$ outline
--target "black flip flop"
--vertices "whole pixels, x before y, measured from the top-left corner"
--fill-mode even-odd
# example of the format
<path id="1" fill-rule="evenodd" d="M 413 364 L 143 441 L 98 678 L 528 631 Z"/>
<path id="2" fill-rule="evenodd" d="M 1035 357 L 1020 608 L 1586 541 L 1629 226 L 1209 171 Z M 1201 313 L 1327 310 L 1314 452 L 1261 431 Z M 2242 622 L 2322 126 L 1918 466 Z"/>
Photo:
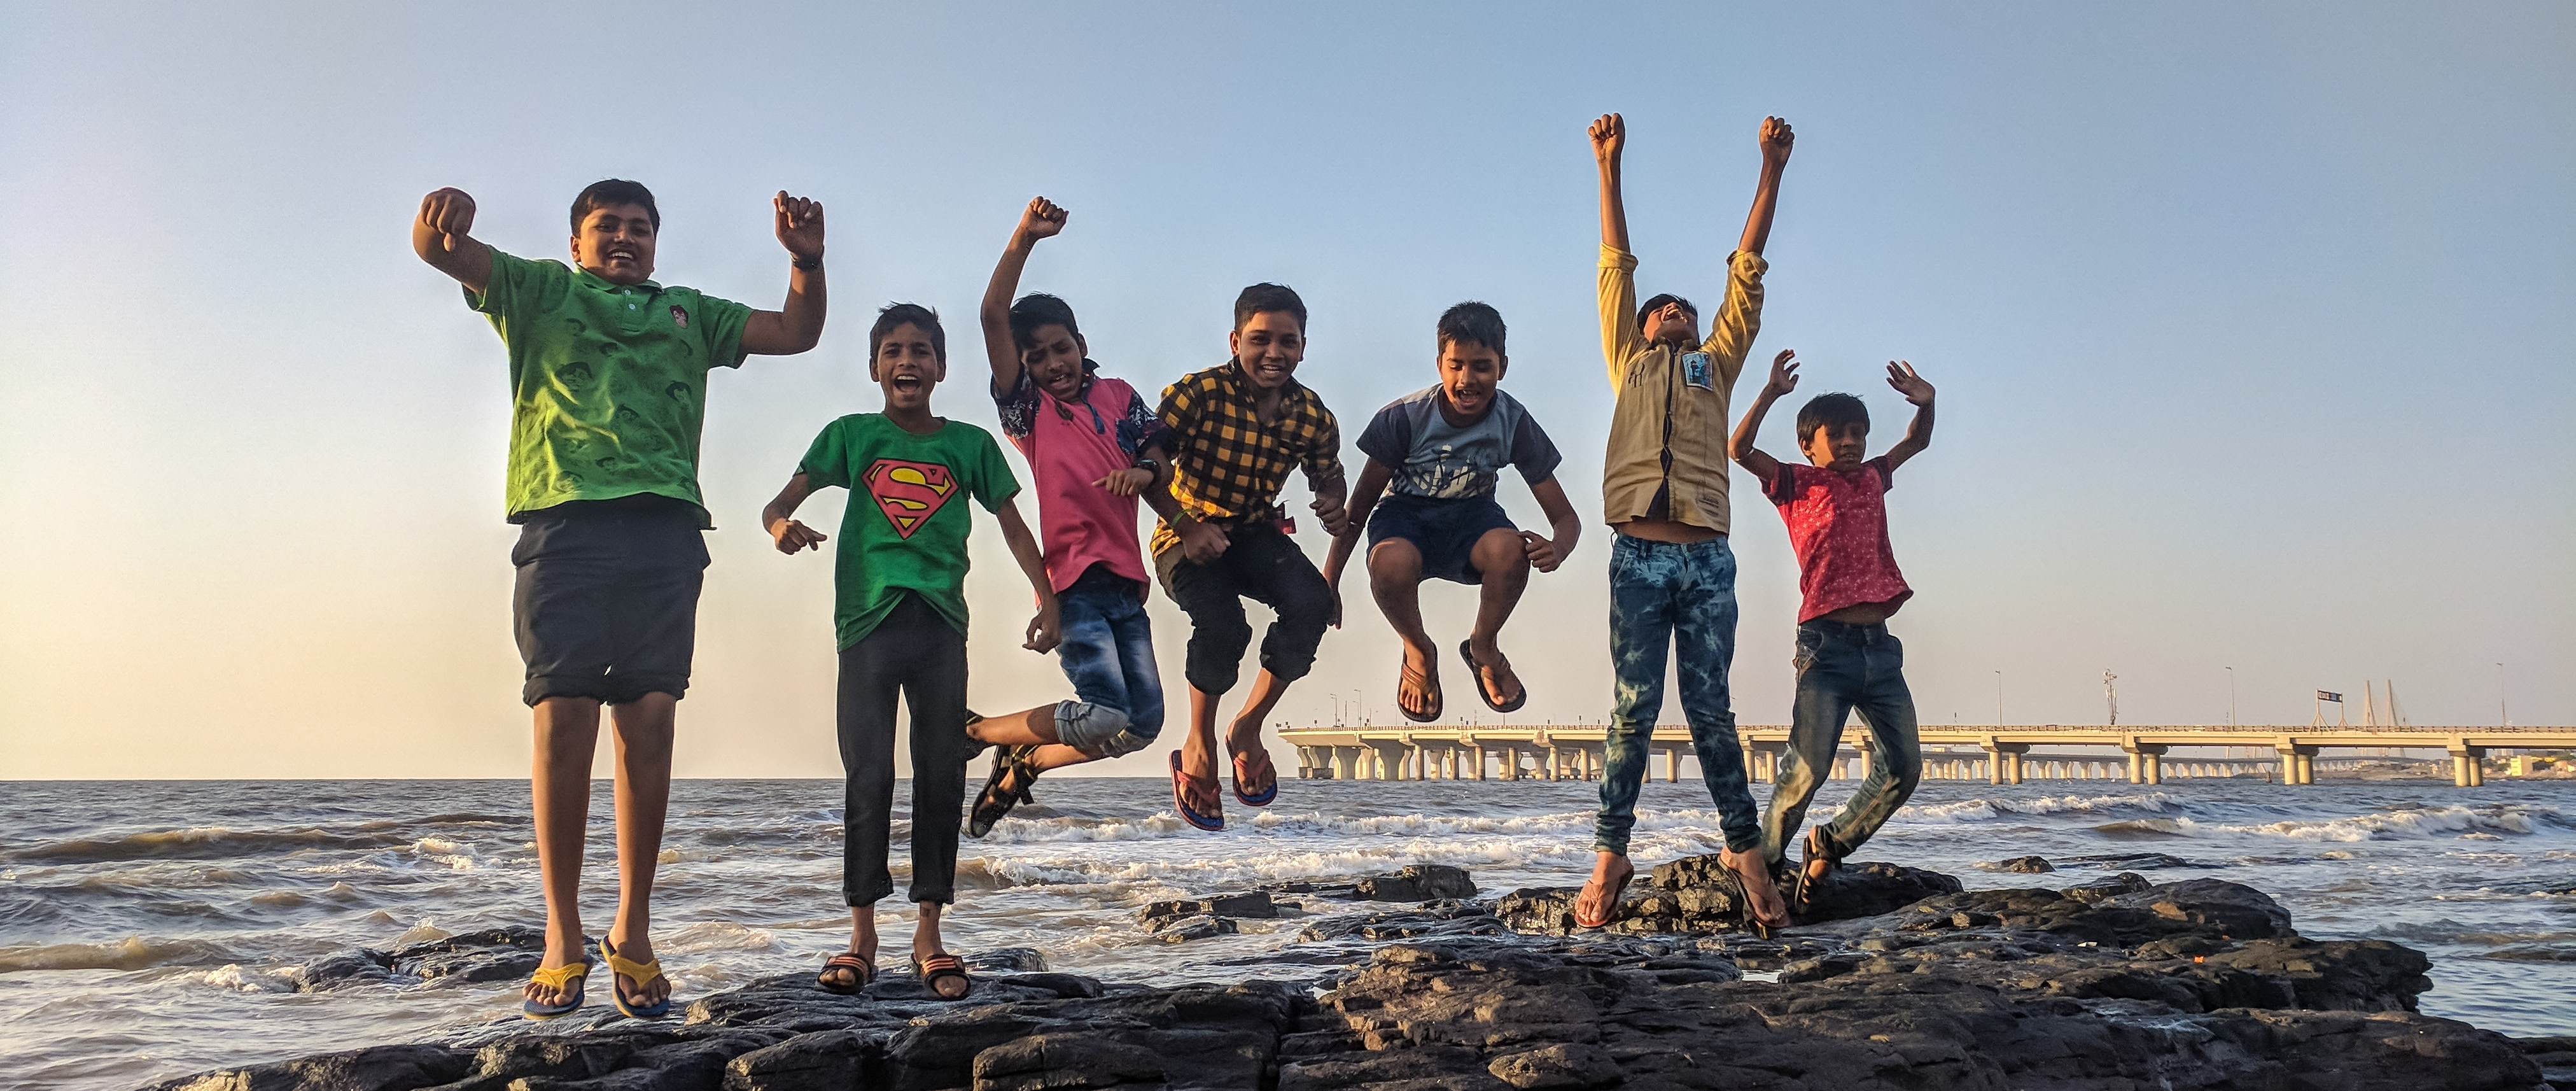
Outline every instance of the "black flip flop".
<path id="1" fill-rule="evenodd" d="M 1821 826 L 1811 827 L 1802 842 L 1800 864 L 1797 870 L 1798 880 L 1790 907 L 1794 915 L 1804 915 L 1812 908 L 1826 881 L 1847 854 Z M 1813 863 L 1821 859 L 1826 865 L 1824 876 L 1809 875 Z"/>
<path id="2" fill-rule="evenodd" d="M 840 995 L 856 995 L 874 980 L 875 968 L 873 963 L 853 952 L 845 952 L 831 956 L 815 980 L 819 988 Z M 830 972 L 836 969 L 846 969 L 852 973 L 852 981 L 848 984 L 835 984 Z"/>
<path id="3" fill-rule="evenodd" d="M 1017 803 L 1034 802 L 1029 789 L 1039 772 L 1027 764 L 1036 749 L 1035 745 L 1020 744 L 1003 747 L 995 753 L 992 770 L 970 813 L 965 833 L 971 838 L 983 838 Z M 1014 775 L 1018 786 L 1008 791 L 1001 790 L 1000 785 L 1005 775 Z"/>
<path id="4" fill-rule="evenodd" d="M 912 961 L 913 967 L 925 987 L 929 989 L 935 999 L 948 1000 L 961 1000 L 971 993 L 972 980 L 959 959 L 952 954 L 940 953 L 925 959 L 916 957 Z M 937 988 L 936 983 L 949 978 L 967 981 L 968 989 L 953 997 L 942 995 Z"/>
<path id="5" fill-rule="evenodd" d="M 1486 671 L 1493 669 L 1482 666 L 1476 660 L 1472 651 L 1472 640 L 1461 642 L 1459 651 L 1469 670 L 1471 679 L 1480 697 L 1489 708 L 1499 713 L 1510 713 L 1518 710 L 1526 704 L 1528 693 L 1525 681 L 1520 687 L 1521 692 L 1507 704 L 1497 703 L 1486 684 Z"/>

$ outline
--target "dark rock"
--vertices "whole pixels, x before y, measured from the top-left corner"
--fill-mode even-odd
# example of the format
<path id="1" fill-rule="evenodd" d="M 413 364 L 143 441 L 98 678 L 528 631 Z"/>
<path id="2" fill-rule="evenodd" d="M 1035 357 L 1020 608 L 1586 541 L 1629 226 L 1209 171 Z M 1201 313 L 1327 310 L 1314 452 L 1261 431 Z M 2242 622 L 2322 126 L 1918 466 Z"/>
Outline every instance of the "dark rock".
<path id="1" fill-rule="evenodd" d="M 1602 931 L 1634 935 L 1746 930 L 1749 912 L 1739 879 L 1713 854 L 1685 858 L 1654 867 L 1623 897 L 1621 913 Z M 1875 917 L 1932 896 L 1957 892 L 1961 888 L 1955 877 L 1887 863 L 1863 862 L 1837 867 L 1820 884 L 1802 924 Z M 1571 910 L 1579 888 L 1537 888 L 1514 891 L 1495 901 L 1495 913 L 1515 930 L 1560 936 L 1577 930 Z"/>
<path id="2" fill-rule="evenodd" d="M 1151 903 L 1138 913 L 1139 920 L 1151 929 L 1153 922 L 1160 919 L 1205 915 L 1247 919 L 1270 919 L 1278 916 L 1278 908 L 1268 891 L 1256 891 L 1248 893 L 1220 895 L 1205 899 L 1180 900 Z"/>
<path id="3" fill-rule="evenodd" d="M 961 956 L 961 962 L 973 973 L 1015 972 L 1020 973 L 1041 973 L 1048 970 L 1048 964 L 1042 952 L 1031 947 L 1003 947 L 980 950 Z"/>
<path id="4" fill-rule="evenodd" d="M 546 941 L 541 928 L 509 927 L 468 933 L 401 947 L 386 954 L 393 973 L 429 980 L 450 979 L 459 984 L 509 980 L 526 976 L 541 965 Z M 596 960 L 595 941 L 587 953 Z"/>
<path id="5" fill-rule="evenodd" d="M 881 1058 L 886 1034 L 844 1028 L 804 1034 L 736 1056 L 726 1067 L 722 1084 L 723 1091 L 850 1091 L 861 1086 L 872 1059 Z"/>
<path id="6" fill-rule="evenodd" d="M 1850 865 L 1843 908 L 1869 908 L 1934 891 L 1891 911 L 1806 925 L 1765 941 L 1730 932 L 1739 900 L 1704 859 L 1656 870 L 1630 902 L 1636 931 L 1505 935 L 1500 924 L 1553 920 L 1571 891 L 1516 891 L 1493 906 L 1455 900 L 1315 921 L 1316 939 L 1245 963 L 1323 967 L 1320 983 L 1251 980 L 1232 986 L 1146 987 L 1049 972 L 982 974 L 968 999 L 943 1001 L 899 971 L 848 997 L 819 990 L 809 972 L 773 976 L 691 1002 L 685 1020 L 643 1024 L 589 1012 L 538 1028 L 514 1019 L 457 1032 L 440 1044 L 390 1046 L 207 1074 L 161 1085 L 159 1091 L 941 1091 L 1276 1087 L 1282 1091 L 1564 1088 L 2026 1088 L 2043 1091 L 2155 1088 L 2176 1091 L 2533 1091 L 2576 1070 L 2576 1039 L 2517 1041 L 2411 1010 L 2429 964 L 2420 953 L 2381 941 L 2312 941 L 2292 934 L 2290 915 L 2257 890 L 2207 879 L 2151 887 L 2130 875 L 2107 887 L 1963 891 L 1949 878 L 1885 865 Z M 355 952 L 335 980 L 363 978 L 373 960 Z M 1228 917 L 1161 917 L 1170 933 Z M 1774 981 L 1744 980 L 1737 964 L 1778 967 Z"/>
<path id="7" fill-rule="evenodd" d="M 452 1082 L 465 1076 L 473 1060 L 472 1054 L 426 1043 L 381 1046 L 310 1056 L 282 1062 L 219 1071 L 162 1082 L 142 1091 L 413 1091 Z"/>
<path id="8" fill-rule="evenodd" d="M 2544 1081 L 2555 1091 L 2576 1091 L 2576 1036 L 2510 1039 L 2514 1045 L 2541 1068 Z"/>
<path id="9" fill-rule="evenodd" d="M 1394 875 L 1364 878 L 1355 883 L 1355 897 L 1361 900 L 1418 902 L 1439 899 L 1459 899 L 1476 897 L 1477 887 L 1467 871 L 1453 866 L 1429 864 L 1403 866 Z"/>
<path id="10" fill-rule="evenodd" d="M 2143 877 L 2127 871 L 2110 878 L 2097 880 L 2064 889 L 2061 893 L 2066 897 L 2080 902 L 2093 903 L 2145 890 L 2152 885 Z"/>
<path id="11" fill-rule="evenodd" d="M 2087 864 L 2108 869 L 2114 867 L 2124 870 L 2151 870 L 2171 868 L 2188 868 L 2205 866 L 2163 853 L 2142 852 L 2136 853 L 2102 854 L 2060 857 L 2061 862 Z"/>
<path id="12" fill-rule="evenodd" d="M 391 958 L 385 952 L 366 948 L 353 948 L 307 961 L 286 974 L 300 992 L 329 991 L 361 985 L 384 983 L 393 977 Z"/>
<path id="13" fill-rule="evenodd" d="M 2012 873 L 2034 874 L 2054 872 L 2056 868 L 2045 858 L 2037 855 L 2030 855 L 2001 860 L 1982 866 L 1989 870 Z"/>
<path id="14" fill-rule="evenodd" d="M 1621 1083 L 1624 1078 L 1618 1065 L 1608 1053 L 1594 1046 L 1582 1044 L 1555 1044 L 1536 1049 L 1501 1055 L 1488 1062 L 1487 1069 L 1492 1075 L 1516 1088 L 1533 1091 L 1603 1087 Z"/>
<path id="15" fill-rule="evenodd" d="M 1239 933 L 1239 928 L 1235 921 L 1227 918 L 1204 915 L 1197 916 L 1156 918 L 1148 923 L 1148 929 L 1158 938 L 1170 944 Z"/>

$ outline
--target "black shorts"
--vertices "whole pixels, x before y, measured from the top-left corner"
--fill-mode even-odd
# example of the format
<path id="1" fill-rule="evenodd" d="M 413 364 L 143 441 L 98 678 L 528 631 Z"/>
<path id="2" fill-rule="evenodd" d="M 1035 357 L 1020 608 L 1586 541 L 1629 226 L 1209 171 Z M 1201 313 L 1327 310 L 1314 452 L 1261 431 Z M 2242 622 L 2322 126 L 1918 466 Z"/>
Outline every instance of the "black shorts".
<path id="1" fill-rule="evenodd" d="M 1438 578 L 1471 585 L 1481 584 L 1481 575 L 1472 564 L 1472 549 L 1484 534 L 1495 529 L 1517 529 L 1505 512 L 1490 495 L 1456 499 L 1435 499 L 1390 493 L 1377 504 L 1366 527 L 1371 550 L 1389 537 L 1408 540 L 1422 556 L 1422 578 Z"/>
<path id="2" fill-rule="evenodd" d="M 590 698 L 609 704 L 627 703 L 654 691 L 684 697 L 692 665 L 695 610 L 709 556 L 702 539 L 700 511 L 689 503 L 656 495 L 577 503 L 527 513 L 511 559 L 517 570 L 513 604 L 516 638 L 527 672 L 522 698 L 531 707 L 550 697 Z"/>

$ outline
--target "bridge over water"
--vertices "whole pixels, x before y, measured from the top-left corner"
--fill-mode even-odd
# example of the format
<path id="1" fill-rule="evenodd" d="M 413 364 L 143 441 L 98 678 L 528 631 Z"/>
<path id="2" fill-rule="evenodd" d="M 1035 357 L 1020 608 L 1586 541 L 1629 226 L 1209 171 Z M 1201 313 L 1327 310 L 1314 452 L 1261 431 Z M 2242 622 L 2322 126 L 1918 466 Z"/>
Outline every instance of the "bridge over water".
<path id="1" fill-rule="evenodd" d="M 2483 761 L 2490 750 L 2576 750 L 2576 727 L 2126 726 L 1988 726 L 1920 728 L 1927 779 L 1979 779 L 1999 784 L 2019 784 L 2032 777 L 2089 776 L 2123 768 L 2129 783 L 2162 784 L 2168 776 L 2262 775 L 2286 785 L 2314 784 L 2320 755 L 2347 765 L 2371 751 L 2437 750 L 2450 755 L 2455 786 L 2474 787 L 2484 784 Z M 1605 762 L 1605 725 L 1460 726 L 1427 725 L 1285 728 L 1280 735 L 1298 751 L 1298 776 L 1311 779 L 1487 779 L 1489 767 L 1497 779 L 1597 779 Z M 1775 780 L 1789 734 L 1786 726 L 1739 725 L 1737 730 L 1747 768 L 1757 781 Z M 1651 736 L 1650 753 L 1663 759 L 1666 780 L 1679 780 L 1681 760 L 1694 749 L 1685 725 L 1658 725 Z M 1840 778 L 1846 762 L 1867 759 L 1868 733 L 1856 725 L 1848 729 L 1833 774 Z M 2214 747 L 2220 757 L 2173 753 Z"/>

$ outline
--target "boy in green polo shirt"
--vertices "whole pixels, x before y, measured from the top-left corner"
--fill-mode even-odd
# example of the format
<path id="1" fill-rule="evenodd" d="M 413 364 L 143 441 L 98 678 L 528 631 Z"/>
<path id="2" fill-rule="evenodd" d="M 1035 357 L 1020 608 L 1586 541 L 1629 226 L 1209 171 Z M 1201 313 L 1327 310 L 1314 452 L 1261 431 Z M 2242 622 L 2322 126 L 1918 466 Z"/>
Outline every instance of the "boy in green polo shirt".
<path id="1" fill-rule="evenodd" d="M 427 194 L 413 225 L 413 246 L 423 260 L 462 283 L 468 305 L 487 316 L 507 347 L 513 402 L 507 490 L 507 521 L 521 525 L 513 618 L 526 672 L 522 698 L 535 710 L 534 819 L 548 924 L 546 954 L 525 992 L 524 1012 L 542 1020 L 579 1009 L 588 967 L 577 896 L 600 706 L 612 707 L 620 884 L 619 912 L 601 945 L 613 972 L 612 1001 L 631 1018 L 657 1018 L 670 1010 L 670 984 L 660 971 L 649 933 L 649 899 L 667 805 L 676 702 L 685 694 L 693 651 L 695 609 L 707 555 L 699 533 L 711 527 L 696 478 L 707 369 L 738 366 L 748 354 L 794 355 L 815 347 L 825 319 L 823 208 L 780 191 L 774 199 L 776 236 L 793 258 L 788 297 L 780 311 L 764 311 L 651 280 L 661 218 L 651 193 L 638 183 L 608 179 L 586 188 L 571 205 L 570 264 L 512 257 L 471 237 L 475 202 L 453 187 Z"/>
<path id="2" fill-rule="evenodd" d="M 854 994 L 873 978 L 878 944 L 874 904 L 894 891 L 889 866 L 897 695 L 910 713 L 912 874 L 908 898 L 920 906 L 911 963 L 924 985 L 946 1000 L 964 996 L 971 985 L 961 961 L 945 950 L 938 931 L 943 905 L 952 902 L 966 763 L 976 744 L 968 738 L 965 574 L 969 569 L 970 498 L 997 516 L 1007 546 L 1036 593 L 1039 611 L 1028 627 L 1024 646 L 1043 654 L 1058 646 L 1061 626 L 1057 599 L 1039 548 L 1013 502 L 1020 487 L 991 434 L 973 425 L 932 415 L 929 398 L 947 369 L 945 334 L 934 311 L 913 303 L 885 307 L 870 332 L 870 374 L 883 391 L 883 412 L 842 416 L 824 427 L 780 494 L 763 511 L 763 524 L 784 554 L 817 547 L 827 538 L 791 517 L 802 501 L 823 487 L 849 488 L 835 563 L 835 619 L 839 657 L 837 725 L 845 776 L 844 897 L 854 924 L 849 948 L 828 960 L 816 983 L 829 991 Z"/>

